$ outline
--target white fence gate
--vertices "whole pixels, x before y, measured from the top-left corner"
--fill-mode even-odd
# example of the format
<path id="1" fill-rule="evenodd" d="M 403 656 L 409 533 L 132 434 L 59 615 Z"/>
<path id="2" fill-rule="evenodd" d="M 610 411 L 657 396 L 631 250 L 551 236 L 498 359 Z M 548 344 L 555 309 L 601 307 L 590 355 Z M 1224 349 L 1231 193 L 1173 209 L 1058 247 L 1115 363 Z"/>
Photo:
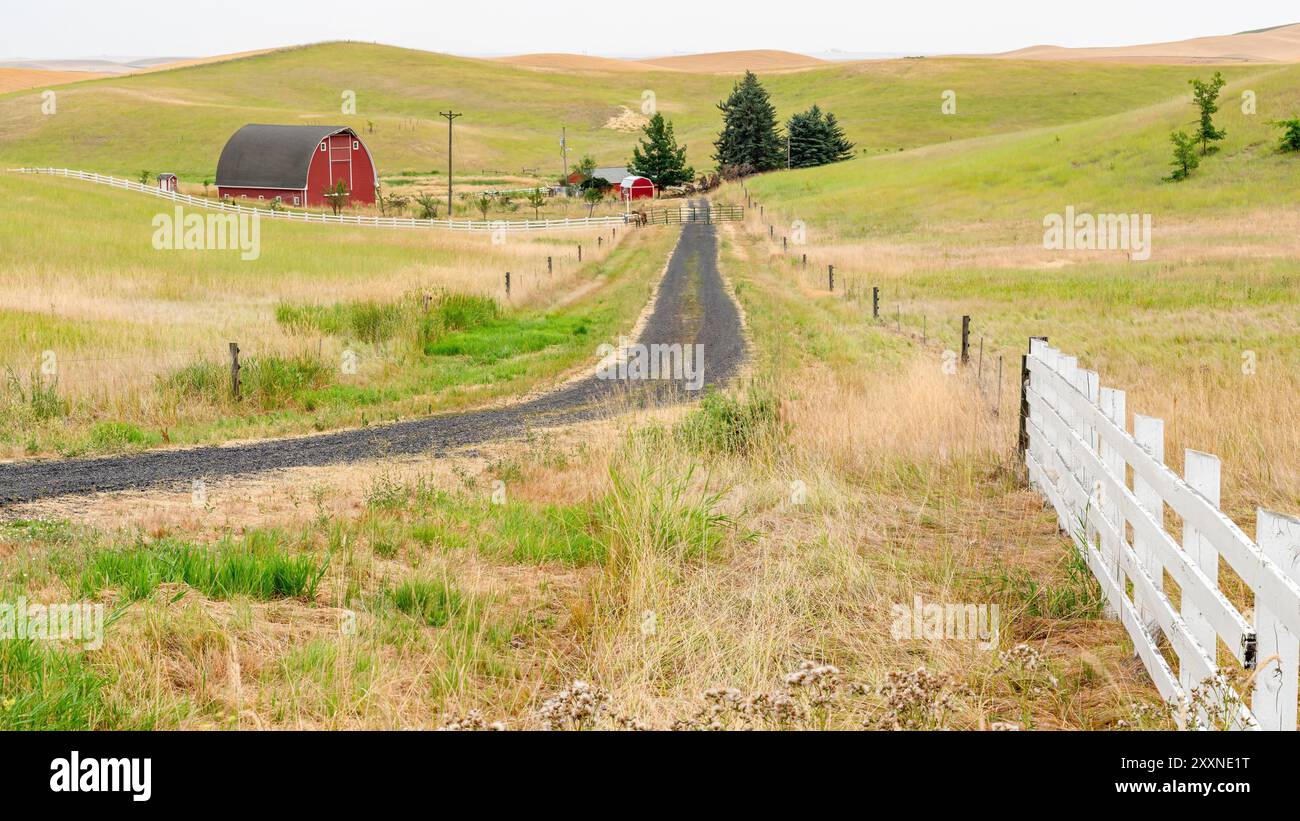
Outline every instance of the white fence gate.
<path id="1" fill-rule="evenodd" d="M 1191 694 L 1200 686 L 1196 726 L 1220 724 L 1243 729 L 1297 729 L 1297 683 L 1300 671 L 1300 519 L 1259 509 L 1254 542 L 1220 510 L 1220 460 L 1212 455 L 1188 449 L 1182 478 L 1165 466 L 1163 420 L 1135 414 L 1132 434 L 1128 431 L 1124 391 L 1100 387 L 1097 373 L 1079 368 L 1077 361 L 1036 338 L 1024 360 L 1021 442 L 1031 482 L 1055 508 L 1061 528 L 1070 534 L 1104 591 L 1108 612 L 1122 621 L 1163 699 L 1180 706 L 1179 724 L 1189 724 Z M 1225 596 L 1218 582 L 1220 556 L 1250 589 L 1254 605 L 1244 613 Z M 1242 668 L 1253 671 L 1251 692 L 1239 694 L 1214 681 L 1227 654 Z M 1181 544 L 1165 527 L 1166 505 L 1182 522 Z M 1177 608 L 1165 588 L 1166 572 L 1180 590 Z M 1206 716 L 1206 694 L 1218 702 L 1211 705 L 1218 719 Z M 1174 667 L 1160 650 L 1163 642 L 1172 652 Z"/>

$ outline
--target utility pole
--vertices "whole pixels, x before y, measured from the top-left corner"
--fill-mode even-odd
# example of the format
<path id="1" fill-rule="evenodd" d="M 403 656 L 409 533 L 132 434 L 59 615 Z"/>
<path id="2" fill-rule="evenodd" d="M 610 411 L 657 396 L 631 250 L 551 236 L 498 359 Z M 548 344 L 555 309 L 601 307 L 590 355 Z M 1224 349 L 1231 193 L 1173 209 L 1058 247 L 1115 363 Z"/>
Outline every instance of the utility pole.
<path id="1" fill-rule="evenodd" d="M 448 119 L 448 202 L 447 206 L 448 212 L 448 221 L 452 220 L 452 207 L 453 203 L 452 194 L 452 127 L 454 119 L 463 115 L 460 113 L 455 113 L 449 109 L 447 112 L 440 112 L 440 115 Z"/>
<path id="2" fill-rule="evenodd" d="M 567 128 L 562 126 L 562 134 L 560 142 L 563 166 L 563 185 L 566 197 L 568 196 L 568 185 L 567 158 Z"/>

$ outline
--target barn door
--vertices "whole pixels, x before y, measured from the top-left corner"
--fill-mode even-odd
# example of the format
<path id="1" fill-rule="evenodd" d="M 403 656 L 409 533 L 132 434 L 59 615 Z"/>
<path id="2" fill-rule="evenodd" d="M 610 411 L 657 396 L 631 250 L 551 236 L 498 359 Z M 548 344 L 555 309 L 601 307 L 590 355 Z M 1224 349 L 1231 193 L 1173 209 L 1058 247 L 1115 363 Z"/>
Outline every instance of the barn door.
<path id="1" fill-rule="evenodd" d="M 352 137 L 348 134 L 337 134 L 329 137 L 328 149 L 330 176 L 330 185 L 334 185 L 339 179 L 345 180 L 349 191 L 354 191 L 352 171 Z"/>

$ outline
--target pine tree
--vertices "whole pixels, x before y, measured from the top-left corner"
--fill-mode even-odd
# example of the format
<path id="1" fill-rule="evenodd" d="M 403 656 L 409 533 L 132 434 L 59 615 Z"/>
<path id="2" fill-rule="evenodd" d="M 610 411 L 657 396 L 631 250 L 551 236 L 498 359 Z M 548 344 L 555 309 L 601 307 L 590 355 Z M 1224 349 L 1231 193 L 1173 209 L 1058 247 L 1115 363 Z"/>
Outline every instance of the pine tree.
<path id="1" fill-rule="evenodd" d="M 644 128 L 644 137 L 639 146 L 634 149 L 632 159 L 628 167 L 629 173 L 647 177 L 660 188 L 680 185 L 694 180 L 694 170 L 685 164 L 686 146 L 677 147 L 672 124 L 656 112 Z"/>
<path id="2" fill-rule="evenodd" d="M 716 151 L 713 157 L 719 168 L 744 168 L 752 172 L 761 172 L 785 167 L 785 146 L 778 131 L 776 113 L 767 93 L 753 73 L 747 71 L 743 79 L 736 84 L 727 100 L 717 105 L 723 116 L 723 129 L 714 144 Z"/>
<path id="3" fill-rule="evenodd" d="M 813 105 L 809 110 L 793 115 L 788 122 L 786 128 L 789 147 L 789 165 L 793 168 L 811 167 L 841 161 L 852 157 L 853 144 L 847 141 L 833 114 L 823 113 L 818 105 Z"/>
<path id="4" fill-rule="evenodd" d="M 1218 97 L 1226 81 L 1217 70 L 1209 82 L 1193 79 L 1189 81 L 1193 87 L 1194 102 L 1200 110 L 1199 125 L 1193 140 L 1200 143 L 1202 156 L 1209 154 L 1211 150 L 1210 143 L 1224 139 L 1227 132 L 1215 127 L 1212 117 L 1218 110 Z"/>

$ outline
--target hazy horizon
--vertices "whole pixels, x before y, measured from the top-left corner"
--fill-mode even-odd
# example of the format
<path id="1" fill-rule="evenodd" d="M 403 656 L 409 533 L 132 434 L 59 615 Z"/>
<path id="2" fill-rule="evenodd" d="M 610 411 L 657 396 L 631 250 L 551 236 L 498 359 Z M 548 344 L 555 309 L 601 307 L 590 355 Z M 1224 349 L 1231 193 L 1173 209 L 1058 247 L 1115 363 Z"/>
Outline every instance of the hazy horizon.
<path id="1" fill-rule="evenodd" d="M 1202 0 L 1134 4 L 1126 0 L 1092 0 L 1085 15 L 1050 15 L 1036 0 L 1003 0 L 995 9 L 949 0 L 934 0 L 905 7 L 867 10 L 828 0 L 811 0 L 800 5 L 801 16 L 790 18 L 788 5 L 770 0 L 750 0 L 732 11 L 681 0 L 663 0 L 656 7 L 661 13 L 651 20 L 634 8 L 580 0 L 568 4 L 562 16 L 516 0 L 481 7 L 436 9 L 410 0 L 372 0 L 358 18 L 355 4 L 331 0 L 283 0 L 275 5 L 195 0 L 182 4 L 148 0 L 129 0 L 109 6 L 76 0 L 53 0 L 41 5 L 19 5 L 10 11 L 8 24 L 0 34 L 0 61 L 106 60 L 123 61 L 161 57 L 201 57 L 334 40 L 356 40 L 470 57 L 492 57 L 540 52 L 561 52 L 628 59 L 722 51 L 773 49 L 823 57 L 838 52 L 851 57 L 1003 52 L 1036 45 L 1076 47 L 1124 46 L 1231 34 L 1292 24 L 1297 16 L 1291 3 L 1264 0 L 1243 11 Z M 247 15 L 230 12 L 236 5 L 256 10 Z M 105 31 L 117 32 L 112 43 L 102 39 Z"/>

